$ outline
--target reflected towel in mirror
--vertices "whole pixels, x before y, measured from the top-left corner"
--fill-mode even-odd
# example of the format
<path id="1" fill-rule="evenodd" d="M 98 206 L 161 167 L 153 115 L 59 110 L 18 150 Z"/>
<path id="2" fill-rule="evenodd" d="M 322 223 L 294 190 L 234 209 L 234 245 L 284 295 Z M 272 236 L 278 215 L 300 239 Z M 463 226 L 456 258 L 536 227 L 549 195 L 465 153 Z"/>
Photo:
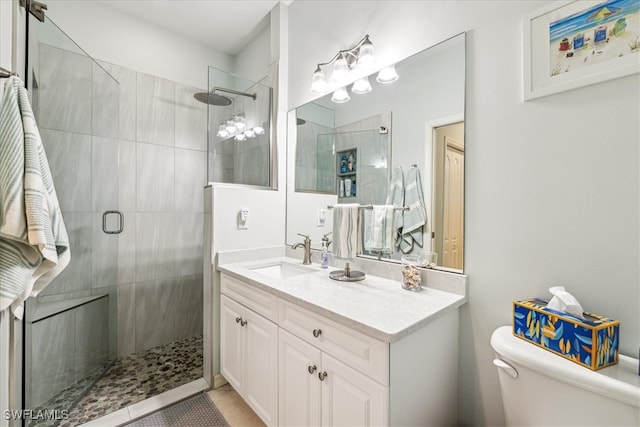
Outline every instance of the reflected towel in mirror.
<path id="1" fill-rule="evenodd" d="M 360 204 L 336 204 L 333 208 L 333 256 L 337 258 L 346 259 L 352 259 L 356 257 L 357 253 L 359 208 Z"/>
<path id="2" fill-rule="evenodd" d="M 401 167 L 395 167 L 392 172 L 392 177 L 390 182 L 386 200 L 386 205 L 392 205 L 399 208 L 404 207 L 404 175 Z M 403 210 L 395 210 L 394 218 L 395 230 L 394 238 L 395 242 L 394 243 L 395 247 L 399 247 L 401 241 L 403 224 Z"/>
<path id="3" fill-rule="evenodd" d="M 414 166 L 407 171 L 405 183 L 404 204 L 409 210 L 403 212 L 403 221 L 402 236 L 400 244 L 400 248 L 404 254 L 410 253 L 413 249 L 414 243 L 421 247 L 423 246 L 423 234 L 427 219 L 425 207 L 420 173 L 418 167 Z"/>
<path id="4" fill-rule="evenodd" d="M 368 251 L 379 252 L 385 254 L 392 254 L 395 240 L 394 218 L 396 210 L 394 205 L 373 205 L 373 209 L 369 210 L 364 210 L 364 249 Z"/>

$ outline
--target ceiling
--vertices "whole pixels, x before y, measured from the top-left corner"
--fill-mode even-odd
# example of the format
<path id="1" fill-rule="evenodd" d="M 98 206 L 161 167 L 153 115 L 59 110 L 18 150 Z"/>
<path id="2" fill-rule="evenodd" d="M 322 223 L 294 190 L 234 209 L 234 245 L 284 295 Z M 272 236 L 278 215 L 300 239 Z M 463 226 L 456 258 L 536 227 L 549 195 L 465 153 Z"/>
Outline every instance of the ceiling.
<path id="1" fill-rule="evenodd" d="M 220 52 L 235 55 L 245 47 L 250 40 L 268 25 L 267 17 L 271 9 L 277 4 L 279 0 L 126 0 L 101 0 L 99 2 L 135 18 L 142 20 L 181 35 Z"/>

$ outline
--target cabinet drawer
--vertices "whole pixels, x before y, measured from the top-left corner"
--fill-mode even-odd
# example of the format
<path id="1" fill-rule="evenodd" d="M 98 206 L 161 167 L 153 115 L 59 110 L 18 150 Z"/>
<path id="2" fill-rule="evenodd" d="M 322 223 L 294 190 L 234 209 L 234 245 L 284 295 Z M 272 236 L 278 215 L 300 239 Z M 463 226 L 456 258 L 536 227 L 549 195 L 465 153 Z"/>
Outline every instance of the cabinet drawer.
<path id="1" fill-rule="evenodd" d="M 384 386 L 389 386 L 389 351 L 388 344 L 352 330 L 325 317 L 312 312 L 287 301 L 280 300 L 279 307 L 279 326 L 366 375 Z"/>
<path id="2" fill-rule="evenodd" d="M 221 272 L 221 292 L 231 298 L 277 324 L 278 312 L 278 298 L 274 295 L 263 291 L 230 276 Z"/>

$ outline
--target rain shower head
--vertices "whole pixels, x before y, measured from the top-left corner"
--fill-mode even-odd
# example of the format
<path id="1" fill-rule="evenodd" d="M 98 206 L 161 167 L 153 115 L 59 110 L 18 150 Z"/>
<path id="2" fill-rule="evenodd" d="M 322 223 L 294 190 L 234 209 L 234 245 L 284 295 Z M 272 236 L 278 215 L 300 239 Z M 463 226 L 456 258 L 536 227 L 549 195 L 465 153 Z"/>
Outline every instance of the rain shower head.
<path id="1" fill-rule="evenodd" d="M 208 93 L 201 92 L 193 95 L 195 99 L 206 104 L 218 106 L 227 106 L 231 104 L 232 100 L 228 97 L 216 94 L 217 91 L 223 92 L 231 94 L 249 97 L 256 101 L 257 95 L 256 93 L 251 94 L 247 93 L 219 87 L 215 87 Z"/>
<path id="2" fill-rule="evenodd" d="M 198 101 L 207 104 L 217 106 L 229 106 L 232 102 L 230 98 L 210 92 L 210 93 L 201 92 L 194 94 L 194 98 Z"/>

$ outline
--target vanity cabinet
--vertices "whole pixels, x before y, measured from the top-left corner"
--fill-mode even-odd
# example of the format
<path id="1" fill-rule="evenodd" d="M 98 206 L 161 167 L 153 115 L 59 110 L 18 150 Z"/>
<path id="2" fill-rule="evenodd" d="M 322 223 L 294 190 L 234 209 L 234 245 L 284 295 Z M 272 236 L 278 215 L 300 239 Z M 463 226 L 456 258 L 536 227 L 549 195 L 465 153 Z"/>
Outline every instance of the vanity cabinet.
<path id="1" fill-rule="evenodd" d="M 266 424 L 284 426 L 452 426 L 457 424 L 458 312 L 456 307 L 441 312 L 427 323 L 416 327 L 400 336 L 387 334 L 386 329 L 371 330 L 346 318 L 334 317 L 330 309 L 308 304 L 302 299 L 293 299 L 285 291 L 267 292 L 259 286 L 223 272 L 221 276 L 221 373 Z M 383 293 L 385 299 L 373 305 L 388 307 L 388 293 Z M 312 280 L 310 274 L 301 285 L 308 289 Z M 385 309 L 391 324 L 393 310 Z M 355 310 L 371 310 L 376 308 L 358 306 Z M 387 340 L 374 338 L 382 334 Z"/>
<path id="2" fill-rule="evenodd" d="M 277 412 L 278 354 L 278 328 L 276 324 L 223 294 L 221 297 L 220 322 L 221 373 L 225 378 L 267 425 L 277 425 L 278 416 Z"/>
<path id="3" fill-rule="evenodd" d="M 279 365 L 280 374 L 279 383 L 279 425 L 284 426 L 337 426 L 341 425 L 366 426 L 380 426 L 387 425 L 388 389 L 306 342 L 280 328 L 279 339 L 280 346 Z"/>

